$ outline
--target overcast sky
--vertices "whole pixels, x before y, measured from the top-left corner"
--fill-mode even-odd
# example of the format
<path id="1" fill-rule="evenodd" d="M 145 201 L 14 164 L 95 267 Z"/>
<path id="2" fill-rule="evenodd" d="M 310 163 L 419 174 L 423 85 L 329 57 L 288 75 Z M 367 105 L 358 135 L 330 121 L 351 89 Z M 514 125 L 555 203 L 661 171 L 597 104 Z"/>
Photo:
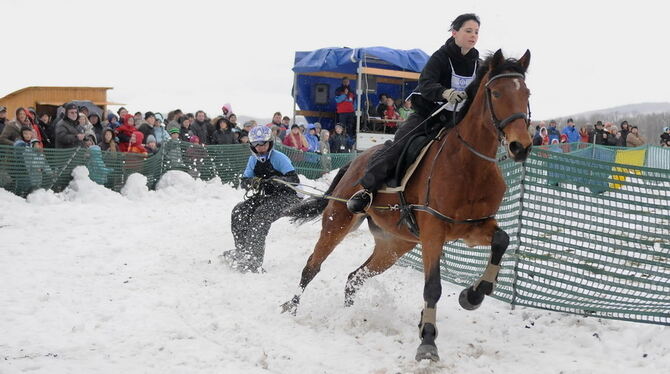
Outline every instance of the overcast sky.
<path id="1" fill-rule="evenodd" d="M 0 21 L 3 49 L 0 97 L 25 86 L 76 85 L 115 87 L 108 94 L 110 100 L 124 103 L 132 111 L 204 110 L 215 116 L 223 103 L 230 102 L 236 114 L 268 118 L 277 110 L 290 115 L 293 104 L 290 94 L 293 77 L 291 69 L 295 51 L 337 46 L 360 47 L 381 45 L 401 49 L 420 48 L 430 55 L 445 42 L 451 20 L 461 13 L 476 12 L 482 21 L 477 48 L 482 55 L 501 47 L 507 56 L 518 57 L 528 48 L 532 56 L 527 82 L 532 92 L 531 103 L 534 120 L 626 104 L 670 101 L 670 80 L 668 72 L 670 60 L 670 4 L 664 1 L 641 0 L 624 2 L 558 1 L 363 1 L 201 1 L 197 0 L 181 1 L 50 1 L 4 0 Z"/>

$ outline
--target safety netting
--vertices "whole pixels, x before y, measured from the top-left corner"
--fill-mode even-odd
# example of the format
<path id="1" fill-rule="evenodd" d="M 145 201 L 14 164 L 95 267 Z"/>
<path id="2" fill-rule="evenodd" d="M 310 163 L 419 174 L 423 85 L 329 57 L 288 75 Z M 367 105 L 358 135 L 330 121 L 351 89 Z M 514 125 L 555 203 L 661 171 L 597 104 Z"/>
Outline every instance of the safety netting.
<path id="1" fill-rule="evenodd" d="M 509 187 L 496 217 L 500 227 L 510 235 L 510 244 L 504 257 L 494 297 L 513 304 L 600 317 L 670 325 L 670 150 L 654 146 L 635 148 L 615 148 L 574 143 L 555 146 L 534 148 L 528 160 L 522 164 L 506 160 L 498 163 Z M 153 188 L 161 176 L 169 170 L 183 170 L 195 178 L 207 180 L 218 177 L 225 183 L 237 183 L 251 153 L 247 145 L 204 146 L 171 140 L 150 157 L 118 152 L 103 152 L 96 148 L 46 149 L 0 146 L 0 186 L 22 197 L 39 188 L 61 191 L 70 183 L 72 170 L 77 166 L 86 165 L 92 180 L 118 192 L 132 172 L 146 175 L 148 187 Z M 458 241 L 445 245 L 441 262 L 443 279 L 465 286 L 471 285 L 483 271 L 489 257 L 490 247 L 468 247 Z M 277 148 L 288 155 L 299 173 L 313 179 L 342 166 L 355 157 L 353 153 L 324 155 L 303 152 L 276 144 Z M 404 264 L 422 269 L 420 246 L 401 259 Z"/>
<path id="2" fill-rule="evenodd" d="M 643 166 L 649 163 L 656 165 L 670 158 L 670 150 L 657 147 L 625 148 L 604 147 L 587 144 L 567 144 L 560 146 L 535 148 L 527 161 L 523 165 L 508 160 L 498 163 L 509 187 L 496 217 L 500 227 L 510 235 L 510 244 L 504 257 L 494 297 L 513 304 L 600 317 L 670 325 L 670 169 Z M 465 286 L 472 285 L 484 270 L 490 254 L 490 247 L 468 247 L 458 241 L 446 244 L 441 261 L 443 279 Z M 403 257 L 404 263 L 422 270 L 420 247 Z"/>

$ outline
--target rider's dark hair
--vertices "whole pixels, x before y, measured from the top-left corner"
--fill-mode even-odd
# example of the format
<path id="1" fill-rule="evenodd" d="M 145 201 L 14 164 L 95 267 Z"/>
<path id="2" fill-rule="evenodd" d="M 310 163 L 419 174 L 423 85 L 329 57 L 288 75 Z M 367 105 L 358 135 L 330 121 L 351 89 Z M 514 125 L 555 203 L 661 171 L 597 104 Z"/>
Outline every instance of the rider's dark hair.
<path id="1" fill-rule="evenodd" d="M 472 13 L 468 13 L 460 15 L 451 23 L 451 31 L 459 31 L 461 27 L 462 27 L 464 23 L 471 20 L 476 22 L 479 26 L 480 24 L 480 20 L 478 16 L 476 14 Z"/>

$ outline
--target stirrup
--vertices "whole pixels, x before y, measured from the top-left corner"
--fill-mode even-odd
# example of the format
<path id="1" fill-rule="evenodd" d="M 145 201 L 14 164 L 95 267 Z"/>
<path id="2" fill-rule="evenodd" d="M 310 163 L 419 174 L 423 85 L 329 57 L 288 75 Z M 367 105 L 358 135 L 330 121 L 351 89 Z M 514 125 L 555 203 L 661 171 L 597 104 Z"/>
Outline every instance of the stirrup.
<path id="1" fill-rule="evenodd" d="M 358 214 L 364 213 L 368 209 L 370 208 L 373 198 L 373 194 L 369 191 L 365 189 L 358 191 L 350 197 L 346 204 L 348 209 L 351 213 Z"/>

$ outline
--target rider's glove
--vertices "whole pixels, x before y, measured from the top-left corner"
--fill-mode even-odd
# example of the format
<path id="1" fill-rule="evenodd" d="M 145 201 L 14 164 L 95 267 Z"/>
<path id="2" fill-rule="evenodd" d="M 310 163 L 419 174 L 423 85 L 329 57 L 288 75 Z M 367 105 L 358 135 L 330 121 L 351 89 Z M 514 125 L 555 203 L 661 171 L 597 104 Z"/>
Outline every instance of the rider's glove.
<path id="1" fill-rule="evenodd" d="M 460 103 L 467 99 L 467 95 L 465 91 L 458 91 L 454 89 L 450 88 L 448 89 L 447 89 L 442 93 L 442 97 L 452 104 Z"/>

